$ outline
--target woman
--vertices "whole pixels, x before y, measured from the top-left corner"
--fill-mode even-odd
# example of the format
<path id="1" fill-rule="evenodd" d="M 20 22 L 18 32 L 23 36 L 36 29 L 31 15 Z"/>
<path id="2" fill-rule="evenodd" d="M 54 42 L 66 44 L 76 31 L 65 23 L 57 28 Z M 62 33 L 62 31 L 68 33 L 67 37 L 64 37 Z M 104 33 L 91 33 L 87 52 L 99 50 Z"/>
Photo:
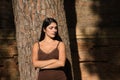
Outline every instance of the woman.
<path id="1" fill-rule="evenodd" d="M 66 76 L 63 70 L 63 66 L 64 68 L 66 58 L 65 53 L 65 46 L 61 39 L 60 38 L 58 34 L 58 25 L 55 19 L 51 18 L 46 18 L 43 22 L 42 28 L 41 37 L 39 41 L 40 42 L 36 42 L 33 47 L 32 57 L 33 65 L 41 70 L 39 70 L 38 80 L 66 80 Z"/>

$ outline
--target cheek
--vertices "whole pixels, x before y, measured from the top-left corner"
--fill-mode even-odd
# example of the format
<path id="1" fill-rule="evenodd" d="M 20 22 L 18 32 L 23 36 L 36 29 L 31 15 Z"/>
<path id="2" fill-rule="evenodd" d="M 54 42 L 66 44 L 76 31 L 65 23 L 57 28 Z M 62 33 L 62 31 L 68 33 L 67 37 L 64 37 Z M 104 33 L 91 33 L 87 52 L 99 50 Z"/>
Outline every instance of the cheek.
<path id="1" fill-rule="evenodd" d="M 46 33 L 50 31 L 49 29 L 44 29 L 43 31 Z"/>
<path id="2" fill-rule="evenodd" d="M 49 34 L 50 32 L 51 34 L 51 30 L 45 30 L 45 33 Z"/>

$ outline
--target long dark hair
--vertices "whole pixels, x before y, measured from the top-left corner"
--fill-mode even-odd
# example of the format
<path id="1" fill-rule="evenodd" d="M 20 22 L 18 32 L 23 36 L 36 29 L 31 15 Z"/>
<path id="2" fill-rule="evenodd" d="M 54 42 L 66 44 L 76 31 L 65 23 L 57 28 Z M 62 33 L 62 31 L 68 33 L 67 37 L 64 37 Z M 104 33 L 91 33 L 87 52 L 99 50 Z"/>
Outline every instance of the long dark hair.
<path id="1" fill-rule="evenodd" d="M 42 27 L 41 33 L 39 41 L 42 41 L 45 37 L 45 32 L 43 30 L 47 28 L 47 26 L 49 26 L 52 22 L 56 23 L 57 27 L 58 25 L 57 21 L 53 18 L 45 18 L 43 22 Z M 62 40 L 59 35 L 58 33 L 58 29 L 56 35 L 54 38 L 54 40 L 57 40 L 62 41 Z"/>

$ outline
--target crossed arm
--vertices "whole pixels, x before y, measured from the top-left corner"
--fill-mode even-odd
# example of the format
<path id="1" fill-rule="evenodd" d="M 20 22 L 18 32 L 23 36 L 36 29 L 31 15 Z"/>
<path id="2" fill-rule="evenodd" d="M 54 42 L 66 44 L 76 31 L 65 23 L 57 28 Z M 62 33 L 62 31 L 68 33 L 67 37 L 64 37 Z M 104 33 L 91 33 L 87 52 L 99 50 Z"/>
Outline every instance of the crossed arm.
<path id="1" fill-rule="evenodd" d="M 37 67 L 43 69 L 50 69 L 54 68 L 63 67 L 65 64 L 66 57 L 65 52 L 65 46 L 63 42 L 60 42 L 58 47 L 59 53 L 59 58 L 57 59 L 41 60 L 38 60 L 38 50 L 39 48 L 37 43 L 34 44 L 32 54 L 32 60 L 34 67 Z"/>

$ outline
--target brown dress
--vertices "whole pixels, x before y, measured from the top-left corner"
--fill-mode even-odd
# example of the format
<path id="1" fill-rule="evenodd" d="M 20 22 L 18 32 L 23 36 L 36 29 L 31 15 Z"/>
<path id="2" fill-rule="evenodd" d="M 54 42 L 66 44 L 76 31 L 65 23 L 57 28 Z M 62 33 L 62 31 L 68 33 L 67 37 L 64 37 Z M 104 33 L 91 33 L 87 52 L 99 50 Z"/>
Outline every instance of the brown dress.
<path id="1" fill-rule="evenodd" d="M 38 80 L 66 80 L 66 76 L 63 70 L 63 68 L 57 68 L 55 69 L 47 69 L 41 70 L 39 71 Z M 47 52 L 47 54 L 43 51 L 40 49 L 40 44 L 39 46 L 38 59 L 41 60 L 45 60 L 54 59 L 58 59 L 59 55 L 58 47 L 59 43 L 58 43 L 57 47 L 51 52 L 48 54 Z"/>

